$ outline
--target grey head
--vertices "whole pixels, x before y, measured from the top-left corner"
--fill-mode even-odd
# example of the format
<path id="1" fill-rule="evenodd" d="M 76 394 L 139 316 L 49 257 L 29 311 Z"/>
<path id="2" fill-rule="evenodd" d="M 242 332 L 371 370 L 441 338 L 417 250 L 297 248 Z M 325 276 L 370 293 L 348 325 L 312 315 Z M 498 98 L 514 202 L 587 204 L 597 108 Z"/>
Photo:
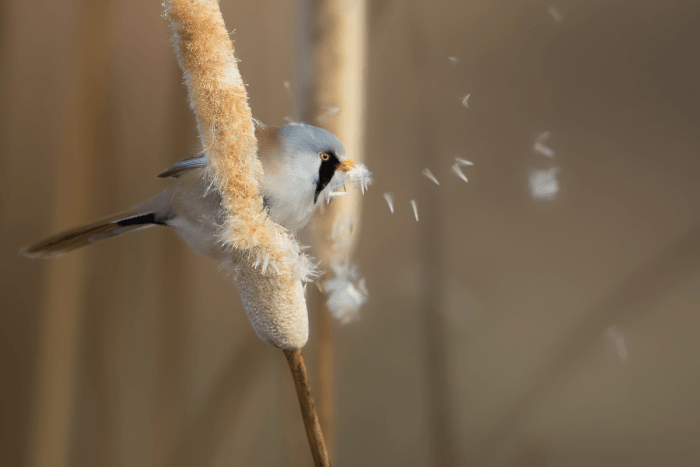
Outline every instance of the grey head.
<path id="1" fill-rule="evenodd" d="M 280 144 L 284 144 L 287 151 L 292 154 L 296 153 L 311 152 L 318 154 L 325 152 L 334 152 L 339 157 L 345 158 L 345 150 L 339 139 L 332 133 L 324 129 L 310 125 L 293 123 L 279 127 L 278 136 Z"/>
<path id="2" fill-rule="evenodd" d="M 344 184 L 346 172 L 355 166 L 353 162 L 347 160 L 345 149 L 337 137 L 330 132 L 320 128 L 304 124 L 290 124 L 274 129 L 269 129 L 277 150 L 265 150 L 266 144 L 261 145 L 260 156 L 267 152 L 273 157 L 261 157 L 265 174 L 263 189 L 265 197 L 269 203 L 270 213 L 274 220 L 293 232 L 297 231 L 307 223 L 320 201 L 326 198 L 329 192 L 336 190 Z"/>
<path id="3" fill-rule="evenodd" d="M 327 187 L 338 171 L 347 171 L 348 167 L 353 167 L 344 164 L 347 160 L 345 150 L 339 139 L 331 132 L 314 126 L 302 124 L 289 124 L 281 127 L 278 134 L 278 140 L 285 156 L 293 158 L 294 166 L 309 170 L 314 174 L 314 203 L 318 201 L 319 194 Z"/>

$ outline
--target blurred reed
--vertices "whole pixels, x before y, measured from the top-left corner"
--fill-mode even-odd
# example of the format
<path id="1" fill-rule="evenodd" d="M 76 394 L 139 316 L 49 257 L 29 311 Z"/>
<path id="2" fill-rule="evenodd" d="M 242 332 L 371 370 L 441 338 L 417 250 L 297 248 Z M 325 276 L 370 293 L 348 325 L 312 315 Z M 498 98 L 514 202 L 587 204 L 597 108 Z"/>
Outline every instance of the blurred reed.
<path id="1" fill-rule="evenodd" d="M 367 1 L 342 2 L 338 0 L 311 0 L 309 6 L 310 24 L 312 28 L 310 50 L 313 54 L 308 102 L 302 107 L 306 109 L 305 121 L 331 131 L 342 141 L 349 159 L 358 162 L 364 162 L 365 92 L 365 81 L 367 34 Z M 314 250 L 326 272 L 333 275 L 331 265 L 348 262 L 355 248 L 359 231 L 361 210 L 359 190 L 351 190 L 348 195 L 336 199 L 317 218 L 314 229 Z M 311 312 L 317 321 L 316 367 L 314 371 L 320 388 L 319 413 L 331 460 L 336 453 L 335 426 L 335 320 L 324 300 L 319 299 L 312 302 L 314 306 Z M 353 228 L 343 232 L 342 245 L 337 245 L 333 235 L 333 227 L 339 222 L 351 222 Z"/>
<path id="2" fill-rule="evenodd" d="M 91 185 L 93 178 L 90 174 L 92 156 L 98 152 L 99 142 L 106 129 L 107 121 L 94 115 L 105 115 L 108 92 L 106 75 L 109 69 L 107 37 L 102 29 L 110 10 L 111 1 L 93 2 L 82 0 L 78 2 L 76 32 L 73 43 L 70 69 L 74 71 L 65 104 L 62 138 L 57 156 L 53 213 L 51 231 L 60 230 L 68 225 L 84 222 L 89 215 Z M 59 467 L 66 465 L 72 431 L 71 417 L 75 395 L 76 351 L 84 308 L 85 269 L 84 252 L 78 252 L 47 264 L 47 284 L 43 299 L 41 333 L 36 395 L 33 411 L 32 431 L 28 457 L 30 466 L 52 465 Z"/>
<path id="3" fill-rule="evenodd" d="M 422 183 L 421 197 L 426 207 L 421 213 L 423 221 L 419 223 L 419 232 L 422 292 L 422 307 L 424 308 L 428 397 L 427 405 L 429 420 L 430 465 L 438 467 L 449 467 L 460 465 L 456 444 L 449 396 L 447 335 L 444 320 L 444 280 L 445 260 L 440 237 L 441 229 L 444 224 L 441 192 L 434 186 L 437 182 L 429 171 L 422 174 L 434 183 Z M 411 52 L 413 68 L 420 92 L 416 92 L 417 104 L 421 110 L 418 122 L 421 130 L 420 149 L 424 166 L 435 165 L 440 145 L 435 126 L 437 119 L 430 110 L 432 106 L 430 100 L 435 91 L 432 86 L 433 57 L 424 39 L 427 35 L 425 21 L 417 7 L 413 4 L 410 18 L 415 34 L 411 36 Z M 412 200 L 415 217 L 419 219 L 416 202 Z"/>

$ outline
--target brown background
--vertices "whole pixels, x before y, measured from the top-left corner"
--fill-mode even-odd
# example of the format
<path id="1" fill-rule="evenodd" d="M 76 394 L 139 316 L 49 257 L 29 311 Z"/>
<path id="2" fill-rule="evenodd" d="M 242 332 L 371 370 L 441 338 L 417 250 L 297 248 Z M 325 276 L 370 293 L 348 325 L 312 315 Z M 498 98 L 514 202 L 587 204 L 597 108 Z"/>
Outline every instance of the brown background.
<path id="1" fill-rule="evenodd" d="M 377 179 L 366 198 L 358 258 L 371 294 L 360 321 L 337 328 L 337 466 L 431 466 L 436 406 L 442 406 L 456 466 L 700 465 L 700 204 L 700 92 L 700 3 L 689 0 L 561 0 L 555 4 L 564 21 L 556 23 L 540 0 L 406 2 L 380 0 L 369 2 L 369 31 L 367 163 Z M 0 465 L 25 466 L 30 458 L 44 311 L 50 282 L 70 257 L 44 262 L 17 257 L 18 248 L 61 229 L 134 206 L 167 186 L 152 176 L 199 146 L 159 2 L 100 0 L 6 1 L 0 5 L 0 245 Z M 67 464 L 111 466 L 218 465 L 311 465 L 290 377 L 281 353 L 257 340 L 245 316 L 232 281 L 212 261 L 192 254 L 167 228 L 156 228 L 92 246 L 79 255 L 84 267 L 76 282 L 80 298 L 73 391 L 67 434 Z M 233 35 L 255 117 L 273 126 L 298 113 L 300 4 L 268 1 L 223 1 L 222 12 Z M 526 184 L 529 169 L 559 166 L 561 190 L 555 201 L 532 201 Z M 553 161 L 531 151 L 536 135 L 548 129 L 557 157 Z M 626 339 L 630 359 L 621 363 L 605 331 L 613 324 Z M 473 161 L 466 184 L 447 172 L 456 155 Z M 397 211 L 391 216 L 381 194 L 394 192 Z M 428 166 L 442 183 L 438 188 L 420 174 Z M 408 200 L 417 199 L 422 221 L 416 225 Z M 314 366 L 312 328 L 307 360 Z M 433 388 L 446 386 L 444 395 L 436 397 Z M 469 109 L 460 99 L 470 92 Z M 291 98 L 282 84 L 292 82 Z"/>

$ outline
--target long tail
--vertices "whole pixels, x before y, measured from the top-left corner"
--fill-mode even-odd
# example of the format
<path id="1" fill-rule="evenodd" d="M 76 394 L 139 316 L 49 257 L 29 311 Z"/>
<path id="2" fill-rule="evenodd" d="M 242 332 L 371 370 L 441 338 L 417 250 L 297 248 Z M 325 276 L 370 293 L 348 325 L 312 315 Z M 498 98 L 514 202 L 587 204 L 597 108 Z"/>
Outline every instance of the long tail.
<path id="1" fill-rule="evenodd" d="M 165 219 L 159 218 L 155 212 L 140 212 L 136 210 L 109 217 L 94 223 L 74 228 L 55 235 L 41 242 L 20 249 L 20 254 L 32 258 L 47 258 L 54 257 L 101 240 L 114 237 L 123 233 L 149 227 L 160 224 L 166 226 Z"/>

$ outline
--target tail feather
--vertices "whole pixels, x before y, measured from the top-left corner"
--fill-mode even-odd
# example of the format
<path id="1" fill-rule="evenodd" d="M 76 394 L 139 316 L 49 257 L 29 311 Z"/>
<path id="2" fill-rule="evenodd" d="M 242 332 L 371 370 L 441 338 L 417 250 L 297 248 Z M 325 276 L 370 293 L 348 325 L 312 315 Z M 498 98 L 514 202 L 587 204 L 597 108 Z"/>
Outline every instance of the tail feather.
<path id="1" fill-rule="evenodd" d="M 94 223 L 67 230 L 35 244 L 20 249 L 20 254 L 31 258 L 46 258 L 55 257 L 103 239 L 111 238 L 126 232 L 149 227 L 159 224 L 166 224 L 154 212 L 128 212 L 106 218 Z"/>

